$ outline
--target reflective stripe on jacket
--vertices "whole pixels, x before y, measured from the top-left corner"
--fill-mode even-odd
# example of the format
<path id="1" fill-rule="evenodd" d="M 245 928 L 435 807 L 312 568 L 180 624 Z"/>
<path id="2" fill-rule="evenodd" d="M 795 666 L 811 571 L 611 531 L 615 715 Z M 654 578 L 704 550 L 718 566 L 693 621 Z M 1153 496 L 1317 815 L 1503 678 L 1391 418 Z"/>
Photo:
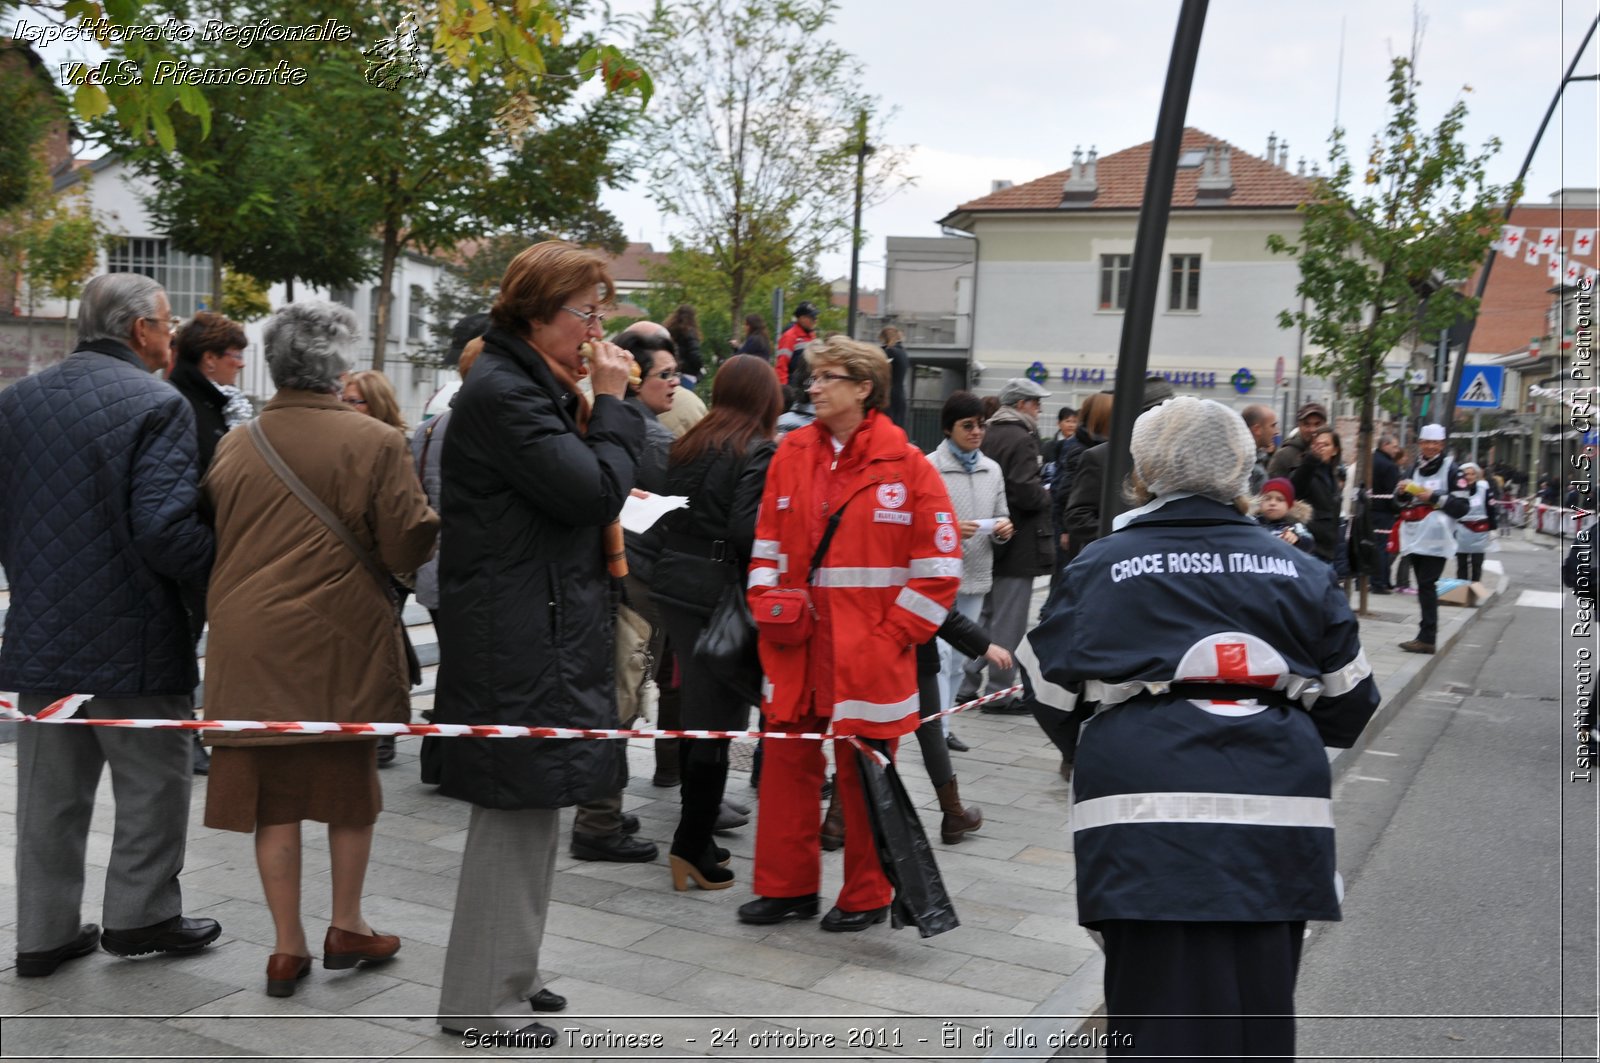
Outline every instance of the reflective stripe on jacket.
<path id="1" fill-rule="evenodd" d="M 961 577 L 960 538 L 949 497 L 936 470 L 887 417 L 872 411 L 835 459 L 829 434 L 819 422 L 785 436 L 769 469 L 759 514 L 748 584 L 752 610 L 759 616 L 758 600 L 769 588 L 805 588 L 810 562 L 831 515 L 846 508 L 810 592 L 817 613 L 816 630 L 805 645 L 780 646 L 762 638 L 759 649 L 767 681 L 762 712 L 772 719 L 791 722 L 811 713 L 833 719 L 833 731 L 887 738 L 911 733 L 918 725 L 918 691 L 914 648 L 934 635 L 954 601 Z"/>

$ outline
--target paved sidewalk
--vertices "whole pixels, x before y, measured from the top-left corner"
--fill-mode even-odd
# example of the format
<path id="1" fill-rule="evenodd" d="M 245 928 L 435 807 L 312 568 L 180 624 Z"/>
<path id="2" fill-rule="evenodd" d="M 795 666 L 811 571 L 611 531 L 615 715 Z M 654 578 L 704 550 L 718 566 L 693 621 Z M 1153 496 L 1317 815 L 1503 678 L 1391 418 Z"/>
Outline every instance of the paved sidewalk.
<path id="1" fill-rule="evenodd" d="M 401 739 L 397 766 L 381 773 L 385 798 L 367 882 L 367 913 L 373 925 L 405 941 L 396 962 L 369 970 L 329 972 L 317 966 L 292 999 L 268 998 L 262 982 L 274 935 L 257 880 L 250 837 L 201 828 L 206 780 L 196 779 L 184 886 L 188 914 L 212 916 L 224 925 L 220 942 L 196 957 L 121 960 L 102 952 L 68 964 L 49 979 L 16 978 L 14 908 L 0 912 L 0 1054 L 114 1058 L 392 1058 L 545 1055 L 590 1059 L 718 1056 L 753 1059 L 800 1055 L 852 1058 L 1045 1058 L 1100 1005 L 1100 954 L 1075 919 L 1067 789 L 1058 772 L 1059 757 L 1029 717 L 966 714 L 953 724 L 972 752 L 954 755 L 962 796 L 984 809 L 985 828 L 954 847 L 937 842 L 937 802 L 911 742 L 901 748 L 905 785 L 920 808 L 963 926 L 931 940 L 883 926 L 850 936 L 822 933 L 814 920 L 763 928 L 739 924 L 733 912 L 748 897 L 755 824 L 724 836 L 738 883 L 721 892 L 672 892 L 666 864 L 581 863 L 561 853 L 543 956 L 551 987 L 571 999 L 561 1046 L 541 1053 L 467 1046 L 439 1033 L 433 1021 L 468 810 L 418 782 L 416 739 Z M 1415 598 L 1373 597 L 1373 615 L 1362 621 L 1363 642 L 1386 696 L 1382 714 L 1394 712 L 1422 682 L 1434 659 L 1405 654 L 1395 646 L 1415 633 Z M 635 742 L 627 808 L 641 817 L 642 835 L 666 849 L 676 817 L 676 792 L 651 786 L 648 743 Z M 304 920 L 314 946 L 328 918 L 328 858 L 324 833 L 314 823 L 306 829 Z M 0 888 L 14 890 L 15 744 L 0 745 Z M 111 822 L 110 786 L 103 784 L 90 843 L 84 919 L 97 922 Z M 1475 611 L 1441 607 L 1441 650 L 1458 636 Z M 842 853 L 824 854 L 823 907 L 840 887 Z M 729 797 L 753 801 L 747 771 L 733 771 Z M 436 660 L 429 628 L 413 628 L 426 663 Z M 629 1034 L 661 1037 L 659 1045 L 617 1046 Z M 431 702 L 431 677 L 414 703 L 420 711 Z"/>

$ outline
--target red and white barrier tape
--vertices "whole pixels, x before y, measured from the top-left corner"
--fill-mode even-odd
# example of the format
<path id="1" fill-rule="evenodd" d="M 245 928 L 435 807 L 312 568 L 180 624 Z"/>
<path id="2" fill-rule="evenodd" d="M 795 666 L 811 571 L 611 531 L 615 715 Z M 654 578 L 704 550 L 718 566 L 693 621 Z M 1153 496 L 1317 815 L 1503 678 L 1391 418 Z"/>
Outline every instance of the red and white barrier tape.
<path id="1" fill-rule="evenodd" d="M 93 696 L 77 694 L 55 701 L 36 715 L 21 715 L 10 702 L 0 699 L 0 719 L 22 722 L 151 729 L 302 734 L 413 735 L 439 737 L 588 739 L 735 738 L 822 740 L 851 739 L 855 736 L 814 732 L 790 733 L 755 730 L 641 729 L 600 729 L 495 725 L 372 723 L 343 723 L 327 721 L 271 721 L 183 719 L 88 719 L 73 715 Z M 1012 696 L 1022 691 L 1020 684 L 926 717 L 930 719 L 948 716 Z"/>

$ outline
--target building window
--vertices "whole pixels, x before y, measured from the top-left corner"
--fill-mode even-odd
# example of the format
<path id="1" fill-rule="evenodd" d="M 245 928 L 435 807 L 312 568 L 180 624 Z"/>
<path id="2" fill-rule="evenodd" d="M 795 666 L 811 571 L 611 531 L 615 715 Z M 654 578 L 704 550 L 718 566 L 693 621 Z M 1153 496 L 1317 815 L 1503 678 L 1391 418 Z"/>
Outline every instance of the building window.
<path id="1" fill-rule="evenodd" d="M 1131 270 L 1131 254 L 1102 254 L 1100 258 L 1100 283 L 1099 310 L 1125 310 Z"/>
<path id="2" fill-rule="evenodd" d="M 426 323 L 423 316 L 425 295 L 423 287 L 419 285 L 410 285 L 409 292 L 407 330 L 407 339 L 411 341 L 421 341 Z"/>
<path id="3" fill-rule="evenodd" d="M 167 238 L 127 237 L 115 241 L 107 251 L 107 272 L 133 272 L 149 277 L 162 285 L 167 294 L 172 313 L 185 319 L 211 304 L 211 259 L 207 256 L 190 255 L 172 248 Z"/>
<path id="4" fill-rule="evenodd" d="M 1172 255 L 1169 291 L 1169 311 L 1198 311 L 1199 305 L 1201 255 Z"/>
<path id="5" fill-rule="evenodd" d="M 369 316 L 369 336 L 376 338 L 378 333 L 377 318 L 382 291 L 381 287 L 375 286 L 369 290 L 370 307 Z M 392 341 L 399 339 L 398 324 L 396 320 L 396 311 L 398 307 L 398 300 L 391 297 L 391 303 L 389 311 L 388 332 L 388 339 Z"/>
<path id="6" fill-rule="evenodd" d="M 353 288 L 345 287 L 330 289 L 330 300 L 349 309 L 354 309 L 355 292 Z"/>

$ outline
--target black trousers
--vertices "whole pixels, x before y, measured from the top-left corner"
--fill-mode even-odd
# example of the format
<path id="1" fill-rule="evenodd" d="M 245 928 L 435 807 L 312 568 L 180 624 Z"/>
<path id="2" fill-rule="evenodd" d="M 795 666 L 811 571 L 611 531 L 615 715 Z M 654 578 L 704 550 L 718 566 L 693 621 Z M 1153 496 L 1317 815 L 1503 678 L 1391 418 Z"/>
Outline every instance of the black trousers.
<path id="1" fill-rule="evenodd" d="M 1484 559 L 1484 553 L 1457 553 L 1456 558 L 1456 578 L 1473 582 L 1481 581 Z"/>
<path id="2" fill-rule="evenodd" d="M 1390 535 L 1390 528 L 1373 528 L 1371 539 L 1372 545 L 1372 568 L 1369 579 L 1370 588 L 1389 590 L 1394 588 L 1391 582 L 1391 556 L 1388 552 L 1387 546 Z"/>
<path id="3" fill-rule="evenodd" d="M 1095 925 L 1105 938 L 1108 1056 L 1179 1060 L 1210 1059 L 1292 1062 L 1295 1054 L 1294 991 L 1304 934 L 1304 922 L 1169 922 L 1114 920 Z"/>
<path id="4" fill-rule="evenodd" d="M 670 852 L 703 867 L 713 848 L 713 831 L 724 794 L 729 766 L 730 739 L 681 739 L 678 745 L 681 811 Z M 682 727 L 693 729 L 743 729 L 749 718 L 749 709 L 693 656 L 693 647 L 707 619 L 672 606 L 658 606 L 658 614 L 666 630 L 668 644 L 678 650 L 676 658 L 681 677 L 678 712 Z"/>
<path id="5" fill-rule="evenodd" d="M 928 718 L 944 709 L 940 704 L 938 672 L 925 673 L 918 671 L 919 716 L 924 721 L 915 733 L 930 781 L 936 789 L 955 778 L 945 734 L 940 721 Z"/>
<path id="6" fill-rule="evenodd" d="M 1417 641 L 1432 644 L 1436 642 L 1438 622 L 1438 599 L 1437 582 L 1444 574 L 1445 558 L 1420 555 L 1408 555 L 1414 572 L 1420 607 L 1420 618 Z"/>

